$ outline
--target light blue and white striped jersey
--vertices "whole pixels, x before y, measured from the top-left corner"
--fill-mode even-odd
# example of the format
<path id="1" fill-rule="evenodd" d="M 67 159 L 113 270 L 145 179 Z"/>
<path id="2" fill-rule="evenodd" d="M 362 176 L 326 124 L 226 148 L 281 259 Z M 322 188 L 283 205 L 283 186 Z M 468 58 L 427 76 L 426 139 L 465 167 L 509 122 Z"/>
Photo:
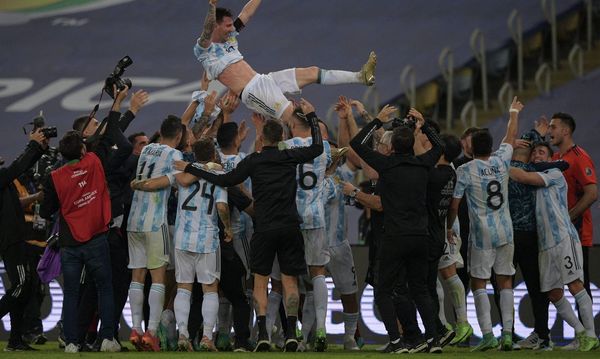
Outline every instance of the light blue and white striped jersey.
<path id="1" fill-rule="evenodd" d="M 215 185 L 203 179 L 201 179 L 188 187 L 178 186 L 178 199 L 177 216 L 175 226 L 175 248 L 191 252 L 200 253 L 212 253 L 216 251 L 219 246 L 219 235 L 217 203 L 223 203 L 227 204 L 227 191 L 223 188 Z"/>
<path id="2" fill-rule="evenodd" d="M 153 192 L 147 192 L 136 190 L 133 195 L 133 199 L 128 221 L 127 230 L 133 232 L 154 232 L 159 231 L 162 225 L 167 223 L 167 203 L 171 188 L 169 187 Z M 179 173 L 173 169 L 173 161 L 183 159 L 182 153 L 174 148 L 156 143 L 152 143 L 144 147 L 140 155 L 137 166 L 136 179 L 141 180 L 167 176 L 172 186 L 175 182 L 174 174 Z"/>
<path id="3" fill-rule="evenodd" d="M 453 196 L 461 199 L 466 192 L 470 225 L 469 242 L 479 249 L 491 249 L 513 242 L 513 231 L 508 202 L 508 186 L 510 162 L 513 150 L 511 144 L 503 143 L 498 150 L 485 161 L 476 159 L 462 165 L 457 170 L 457 181 Z"/>
<path id="4" fill-rule="evenodd" d="M 325 227 L 325 218 L 324 199 L 321 194 L 323 190 L 323 183 L 327 167 L 332 163 L 330 146 L 327 141 L 323 141 L 324 149 L 323 153 L 317 157 L 312 161 L 298 165 L 296 178 L 298 183 L 296 198 L 297 209 L 303 221 L 300 226 L 301 229 L 316 229 Z M 286 148 L 293 149 L 291 148 L 307 147 L 312 144 L 312 137 L 305 138 L 295 137 L 294 138 L 284 141 Z"/>
<path id="5" fill-rule="evenodd" d="M 194 114 L 188 125 L 189 128 L 193 128 L 195 124 L 199 121 L 204 111 L 205 105 L 205 100 L 209 93 L 208 91 L 201 90 L 199 91 L 194 91 L 192 95 L 192 100 L 197 101 L 198 105 Z M 221 111 L 220 107 L 217 104 L 209 117 L 209 124 L 216 119 Z M 217 80 L 214 81 L 218 82 Z"/>
<path id="6" fill-rule="evenodd" d="M 569 215 L 567 204 L 567 184 L 563 175 L 559 169 L 551 169 L 547 171 L 538 173 L 545 182 L 545 187 L 541 187 L 536 190 L 536 219 L 538 235 L 538 247 L 540 251 L 547 250 L 559 244 L 564 240 L 573 239 L 579 243 L 579 237 L 577 231 L 571 221 Z"/>
<path id="7" fill-rule="evenodd" d="M 328 189 L 323 192 L 326 200 L 325 209 L 326 229 L 329 241 L 329 246 L 332 247 L 338 246 L 347 241 L 347 211 L 343 191 L 343 182 L 351 182 L 354 178 L 354 172 L 345 164 L 338 167 L 332 178 L 326 178 L 326 186 Z M 333 187 L 332 189 L 328 187 Z"/>
<path id="8" fill-rule="evenodd" d="M 244 217 L 242 217 L 240 212 L 237 208 L 233 207 L 230 211 L 231 215 L 230 219 L 233 232 L 235 238 L 239 239 L 241 235 L 245 230 L 246 224 L 245 226 Z M 241 152 L 235 155 L 228 155 L 224 154 L 219 150 L 218 152 L 223 166 L 223 170 L 225 173 L 229 172 L 235 168 L 241 160 L 247 156 L 245 153 Z M 247 189 L 249 189 L 249 177 L 244 183 Z"/>
<path id="9" fill-rule="evenodd" d="M 207 79 L 212 80 L 217 79 L 223 70 L 231 64 L 241 61 L 243 57 L 239 51 L 237 37 L 240 34 L 236 31 L 232 31 L 229 35 L 227 39 L 224 43 L 218 43 L 212 42 L 208 48 L 203 48 L 196 42 L 194 49 L 194 53 L 199 62 L 202 64 L 207 74 Z"/>

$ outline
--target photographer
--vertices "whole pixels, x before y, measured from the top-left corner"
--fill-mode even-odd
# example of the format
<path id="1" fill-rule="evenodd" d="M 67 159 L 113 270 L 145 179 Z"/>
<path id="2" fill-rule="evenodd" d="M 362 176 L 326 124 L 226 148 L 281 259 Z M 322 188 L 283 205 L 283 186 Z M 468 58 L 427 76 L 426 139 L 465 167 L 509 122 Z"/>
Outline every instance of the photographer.
<path id="1" fill-rule="evenodd" d="M 430 351 L 440 351 L 433 307 L 426 283 L 427 275 L 428 253 L 427 246 L 423 246 L 428 237 L 426 200 L 428 173 L 438 160 L 442 152 L 442 146 L 438 135 L 426 124 L 421 127 L 422 121 L 416 123 L 428 137 L 433 146 L 431 150 L 419 156 L 414 156 L 413 147 L 415 141 L 414 130 L 406 120 L 398 126 L 395 121 L 391 143 L 394 153 L 389 156 L 376 152 L 364 144 L 373 132 L 384 124 L 380 119 L 375 119 L 361 130 L 351 142 L 352 148 L 366 163 L 379 173 L 382 205 L 386 214 L 384 218 L 385 232 L 381 245 L 380 256 L 381 264 L 378 273 L 378 286 L 376 290 L 376 300 L 390 338 L 390 348 L 392 352 L 404 353 L 409 350 L 401 340 L 396 320 L 397 317 L 393 299 L 393 290 L 396 285 L 403 286 L 407 284 L 425 326 L 427 339 L 432 339 Z"/>
<path id="2" fill-rule="evenodd" d="M 106 179 L 110 193 L 112 222 L 108 234 L 108 238 L 113 278 L 113 292 L 115 305 L 114 320 L 115 338 L 118 338 L 118 329 L 122 311 L 127 299 L 130 277 L 127 267 L 128 259 L 127 241 L 120 228 L 123 222 L 125 202 L 128 194 L 130 176 L 125 164 L 132 153 L 133 145 L 123 134 L 140 109 L 148 102 L 148 94 L 142 90 L 138 90 L 131 97 L 129 110 L 119 117 L 117 129 L 113 133 L 113 139 L 117 148 L 111 149 L 107 156 L 105 168 Z M 95 284 L 87 278 L 83 291 L 79 307 L 79 343 L 84 344 L 86 337 L 86 332 L 98 309 L 98 303 Z M 74 120 L 73 128 L 81 132 L 87 141 L 88 151 L 98 145 L 98 138 L 106 133 L 107 127 L 100 127 L 101 125 L 94 117 L 88 121 L 88 115 Z M 119 112 L 122 101 L 127 97 L 129 88 L 125 87 L 121 92 L 114 88 L 115 99 L 112 111 Z"/>
<path id="3" fill-rule="evenodd" d="M 40 128 L 30 135 L 30 141 L 24 153 L 12 163 L 8 168 L 0 168 L 0 254 L 4 262 L 4 266 L 12 286 L 0 300 L 0 319 L 10 312 L 11 324 L 11 332 L 6 351 L 14 351 L 35 350 L 22 341 L 21 335 L 24 309 L 29 296 L 31 276 L 34 269 L 29 267 L 25 247 L 25 235 L 27 230 L 23 210 L 19 198 L 18 192 L 13 181 L 31 167 L 42 155 L 47 145 L 47 140 Z"/>
<path id="4" fill-rule="evenodd" d="M 77 326 L 78 320 L 78 303 L 82 270 L 84 265 L 87 273 L 94 279 L 98 294 L 99 317 L 102 323 L 99 335 L 101 351 L 120 351 L 121 347 L 114 338 L 114 320 L 113 281 L 111 270 L 111 261 L 107 239 L 111 217 L 109 191 L 106 183 L 105 172 L 111 148 L 115 143 L 115 139 L 121 134 L 118 125 L 120 114 L 113 108 L 109 115 L 104 134 L 99 136 L 93 152 L 88 152 L 82 135 L 77 131 L 70 131 L 60 140 L 59 151 L 67 162 L 64 166 L 52 172 L 44 187 L 44 199 L 40 211 L 42 217 L 49 218 L 59 209 L 61 261 L 64 280 L 64 292 L 63 307 L 64 311 L 65 353 L 75 353 L 79 351 Z"/>

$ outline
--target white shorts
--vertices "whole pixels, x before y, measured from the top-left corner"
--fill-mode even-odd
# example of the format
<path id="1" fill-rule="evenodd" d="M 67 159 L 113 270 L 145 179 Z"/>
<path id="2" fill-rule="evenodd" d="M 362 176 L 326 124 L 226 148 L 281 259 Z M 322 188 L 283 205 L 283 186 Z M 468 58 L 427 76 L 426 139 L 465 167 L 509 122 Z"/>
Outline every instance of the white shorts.
<path id="1" fill-rule="evenodd" d="M 343 295 L 347 295 L 357 293 L 358 289 L 353 258 L 351 246 L 348 241 L 345 241 L 337 246 L 329 247 L 330 259 L 329 263 L 327 264 L 327 268 L 332 277 L 336 289 Z"/>
<path id="2" fill-rule="evenodd" d="M 242 92 L 241 97 L 242 102 L 251 110 L 271 118 L 280 119 L 288 106 L 291 106 L 291 102 L 285 97 L 282 91 L 274 80 L 270 75 L 256 74 L 246 86 Z"/>
<path id="3" fill-rule="evenodd" d="M 308 266 L 325 266 L 330 260 L 328 241 L 325 228 L 318 228 L 316 229 L 302 229 L 301 231 L 304 241 L 305 255 L 305 259 Z"/>
<path id="4" fill-rule="evenodd" d="M 275 72 L 271 72 L 267 75 L 271 76 L 277 85 L 285 95 L 298 95 L 302 92 L 298 85 L 295 70 L 296 72 L 296 68 L 287 69 Z"/>
<path id="5" fill-rule="evenodd" d="M 581 244 L 577 241 L 570 239 L 566 239 L 553 248 L 539 252 L 540 282 L 541 292 L 547 292 L 553 289 L 562 289 L 566 285 L 578 279 L 583 282 L 584 276 L 582 267 L 583 259 Z"/>
<path id="6" fill-rule="evenodd" d="M 440 260 L 438 265 L 438 269 L 443 269 L 455 264 L 457 268 L 464 268 L 464 262 L 460 252 L 461 243 L 462 243 L 460 236 L 455 235 L 454 238 L 456 244 L 451 244 L 446 240 L 444 248 L 444 252 Z"/>
<path id="7" fill-rule="evenodd" d="M 218 248 L 216 252 L 208 253 L 198 253 L 177 249 L 175 249 L 175 275 L 177 283 L 194 283 L 195 277 L 198 283 L 207 284 L 211 284 L 220 279 L 221 262 L 220 253 L 220 248 Z"/>
<path id="8" fill-rule="evenodd" d="M 477 249 L 469 243 L 468 256 L 469 265 L 468 269 L 471 276 L 478 279 L 491 279 L 491 270 L 493 269 L 495 274 L 511 276 L 515 274 L 515 269 L 513 264 L 514 246 L 513 243 L 490 249 Z"/>
<path id="9" fill-rule="evenodd" d="M 140 268 L 155 269 L 165 266 L 169 264 L 170 239 L 167 225 L 163 224 L 160 231 L 152 232 L 128 232 L 129 269 L 138 269 Z"/>

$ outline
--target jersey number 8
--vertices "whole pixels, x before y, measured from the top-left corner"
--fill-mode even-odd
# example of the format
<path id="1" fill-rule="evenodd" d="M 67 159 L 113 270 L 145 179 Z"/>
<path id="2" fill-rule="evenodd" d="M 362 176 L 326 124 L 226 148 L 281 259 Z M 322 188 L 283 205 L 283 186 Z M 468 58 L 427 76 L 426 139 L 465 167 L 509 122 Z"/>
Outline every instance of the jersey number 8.
<path id="1" fill-rule="evenodd" d="M 497 210 L 500 209 L 504 202 L 504 198 L 501 190 L 501 186 L 500 182 L 494 180 L 489 182 L 487 186 L 487 192 L 488 196 L 486 201 L 489 208 L 493 210 Z"/>

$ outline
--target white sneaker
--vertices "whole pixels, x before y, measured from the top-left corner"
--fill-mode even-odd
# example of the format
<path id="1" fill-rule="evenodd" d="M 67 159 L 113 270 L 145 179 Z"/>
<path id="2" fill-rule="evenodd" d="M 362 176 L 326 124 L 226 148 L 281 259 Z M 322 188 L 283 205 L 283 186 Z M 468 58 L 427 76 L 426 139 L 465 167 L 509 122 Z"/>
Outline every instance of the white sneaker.
<path id="1" fill-rule="evenodd" d="M 354 337 L 349 336 L 345 336 L 343 346 L 344 344 L 344 350 L 349 351 L 359 351 L 360 349 L 355 340 Z"/>
<path id="2" fill-rule="evenodd" d="M 523 349 L 536 349 L 540 344 L 542 340 L 541 340 L 536 332 L 532 332 L 528 337 L 521 340 L 517 342 Z"/>
<path id="3" fill-rule="evenodd" d="M 78 353 L 79 351 L 79 347 L 75 344 L 71 343 L 67 345 L 66 344 L 64 351 L 66 353 Z"/>
<path id="4" fill-rule="evenodd" d="M 561 347 L 561 350 L 572 351 L 577 351 L 579 348 L 579 341 L 576 337 L 573 341 L 565 346 Z"/>
<path id="5" fill-rule="evenodd" d="M 104 339 L 102 342 L 100 350 L 102 352 L 119 352 L 121 351 L 121 347 L 119 343 L 113 338 L 114 339 Z"/>

